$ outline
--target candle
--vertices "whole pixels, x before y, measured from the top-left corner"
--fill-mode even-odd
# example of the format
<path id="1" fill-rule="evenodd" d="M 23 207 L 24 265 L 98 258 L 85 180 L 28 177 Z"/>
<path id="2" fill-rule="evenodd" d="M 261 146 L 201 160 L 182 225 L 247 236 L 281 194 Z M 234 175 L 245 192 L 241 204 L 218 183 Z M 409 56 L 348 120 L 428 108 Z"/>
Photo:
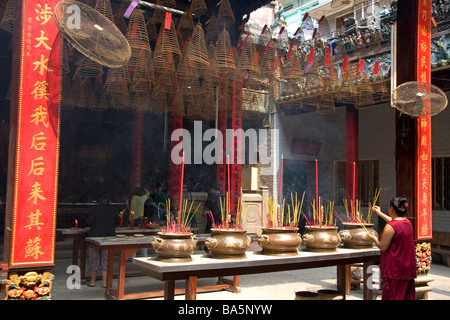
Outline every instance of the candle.
<path id="1" fill-rule="evenodd" d="M 130 227 L 133 228 L 134 226 L 134 211 L 131 211 L 131 216 Z"/>
<path id="2" fill-rule="evenodd" d="M 226 217 L 227 227 L 228 225 L 228 216 L 230 208 L 231 188 L 230 175 L 230 159 L 228 154 L 227 157 L 227 166 L 228 182 L 228 186 L 227 201 L 227 205 L 228 207 L 226 211 Z"/>
<path id="3" fill-rule="evenodd" d="M 123 226 L 123 212 L 120 212 L 120 228 L 124 227 Z"/>
<path id="4" fill-rule="evenodd" d="M 78 229 L 78 222 L 79 221 L 75 220 L 75 229 Z"/>
<path id="5" fill-rule="evenodd" d="M 319 215 L 319 204 L 318 187 L 318 161 L 316 158 L 316 211 Z"/>
<path id="6" fill-rule="evenodd" d="M 353 162 L 353 202 L 354 214 L 356 214 L 356 164 L 357 163 Z"/>
<path id="7" fill-rule="evenodd" d="M 180 186 L 180 193 L 179 204 L 179 208 L 178 221 L 180 221 L 182 208 L 182 200 L 183 188 L 184 170 L 184 166 L 185 156 L 184 151 L 182 157 L 181 169 Z"/>

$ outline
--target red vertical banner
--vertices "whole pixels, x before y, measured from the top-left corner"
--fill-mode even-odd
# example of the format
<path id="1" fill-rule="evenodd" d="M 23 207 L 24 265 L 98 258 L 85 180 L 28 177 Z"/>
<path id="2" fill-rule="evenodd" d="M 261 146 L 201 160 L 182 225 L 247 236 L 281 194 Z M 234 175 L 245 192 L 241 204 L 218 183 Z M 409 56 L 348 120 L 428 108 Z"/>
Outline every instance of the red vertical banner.
<path id="1" fill-rule="evenodd" d="M 53 11 L 59 0 L 41 0 L 29 1 L 23 0 L 22 5 L 21 28 L 21 41 L 19 79 L 15 165 L 10 256 L 10 268 L 41 267 L 54 266 L 54 259 L 57 195 L 60 124 L 60 62 L 61 40 L 57 26 L 53 18 Z"/>
<path id="2" fill-rule="evenodd" d="M 145 114 L 140 111 L 134 111 L 133 115 L 132 138 L 131 167 L 131 182 L 130 190 L 132 191 L 137 186 L 143 186 L 143 160 L 144 138 Z"/>
<path id="3" fill-rule="evenodd" d="M 416 223 L 416 240 L 432 239 L 432 175 L 431 124 L 431 117 L 427 115 L 427 109 L 425 106 L 423 116 L 416 119 L 416 148 L 415 183 L 416 201 L 415 205 Z M 425 83 L 430 83 L 431 79 L 431 24 L 432 0 L 419 0 L 417 13 L 418 17 L 417 29 L 417 62 L 416 60 L 417 81 Z"/>
<path id="4" fill-rule="evenodd" d="M 233 146 L 234 154 L 229 157 L 233 159 L 231 162 L 231 184 L 230 207 L 230 212 L 232 215 L 236 215 L 241 194 L 241 168 L 242 160 L 241 162 L 242 128 L 242 95 L 243 85 L 240 80 L 233 80 L 232 111 L 232 125 L 233 137 L 231 143 Z"/>
<path id="5" fill-rule="evenodd" d="M 181 169 L 181 164 L 174 163 L 173 159 L 169 159 L 169 175 L 168 188 L 169 194 L 171 198 L 179 198 L 180 191 Z M 183 116 L 171 115 L 170 118 L 169 129 L 171 136 L 174 131 L 178 129 L 183 129 Z M 175 146 L 179 146 L 180 153 L 176 155 L 180 159 L 182 159 L 182 153 L 183 151 L 180 144 L 182 144 L 182 136 L 180 136 L 178 140 L 171 140 L 170 151 L 171 149 L 171 155 Z"/>
<path id="6" fill-rule="evenodd" d="M 226 141 L 227 119 L 227 106 L 228 98 L 227 81 L 224 75 L 220 79 L 218 104 L 218 130 L 222 135 L 222 139 L 218 139 L 219 143 L 218 152 L 219 152 L 218 159 L 221 159 L 221 162 L 217 164 L 217 181 L 221 188 L 221 192 L 224 196 L 226 188 Z"/>

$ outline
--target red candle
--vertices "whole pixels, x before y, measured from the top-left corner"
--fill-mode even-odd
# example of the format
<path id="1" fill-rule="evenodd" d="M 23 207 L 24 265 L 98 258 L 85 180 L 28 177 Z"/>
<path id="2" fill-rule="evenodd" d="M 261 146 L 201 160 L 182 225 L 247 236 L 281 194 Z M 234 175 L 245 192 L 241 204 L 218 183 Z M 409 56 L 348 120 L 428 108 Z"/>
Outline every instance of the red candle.
<path id="1" fill-rule="evenodd" d="M 231 210 L 230 205 L 230 200 L 231 194 L 230 189 L 231 191 L 230 173 L 230 162 L 229 155 L 227 155 L 227 166 L 228 184 L 228 210 Z M 226 212 L 227 216 L 226 219 L 228 222 L 228 216 L 229 212 Z"/>
<path id="2" fill-rule="evenodd" d="M 179 210 L 178 221 L 180 221 L 182 208 L 182 199 L 183 189 L 184 171 L 184 167 L 185 155 L 183 151 L 182 160 L 181 166 L 182 164 L 181 170 L 180 187 L 180 193 L 179 206 Z"/>
<path id="3" fill-rule="evenodd" d="M 357 163 L 353 162 L 353 202 L 354 214 L 356 214 L 356 164 Z"/>
<path id="4" fill-rule="evenodd" d="M 316 158 L 316 211 L 318 215 L 320 211 L 319 210 L 319 204 L 318 187 L 318 162 Z"/>
<path id="5" fill-rule="evenodd" d="M 123 226 L 123 212 L 121 212 L 120 215 L 120 228 L 124 227 Z"/>
<path id="6" fill-rule="evenodd" d="M 283 175 L 282 177 L 283 167 L 283 155 L 281 155 L 280 172 L 279 190 L 279 196 L 278 198 L 279 202 L 280 207 L 281 205 L 281 197 L 282 183 Z"/>
<path id="7" fill-rule="evenodd" d="M 78 222 L 79 221 L 75 220 L 75 229 L 78 229 Z"/>
<path id="8" fill-rule="evenodd" d="M 134 226 L 134 211 L 131 211 L 131 218 L 130 225 L 132 229 Z"/>

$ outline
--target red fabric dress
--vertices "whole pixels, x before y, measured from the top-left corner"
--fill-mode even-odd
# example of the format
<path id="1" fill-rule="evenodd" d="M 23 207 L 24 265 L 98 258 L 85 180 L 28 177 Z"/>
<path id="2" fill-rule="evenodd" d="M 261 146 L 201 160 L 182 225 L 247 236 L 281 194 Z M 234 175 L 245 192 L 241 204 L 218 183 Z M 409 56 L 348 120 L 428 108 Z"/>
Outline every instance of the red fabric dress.
<path id="1" fill-rule="evenodd" d="M 381 253 L 381 264 L 380 268 L 383 279 L 382 300 L 415 300 L 415 294 L 414 279 L 417 275 L 413 228 L 409 220 L 405 219 L 403 220 L 391 220 L 388 224 L 395 229 L 395 234 L 387 250 Z"/>

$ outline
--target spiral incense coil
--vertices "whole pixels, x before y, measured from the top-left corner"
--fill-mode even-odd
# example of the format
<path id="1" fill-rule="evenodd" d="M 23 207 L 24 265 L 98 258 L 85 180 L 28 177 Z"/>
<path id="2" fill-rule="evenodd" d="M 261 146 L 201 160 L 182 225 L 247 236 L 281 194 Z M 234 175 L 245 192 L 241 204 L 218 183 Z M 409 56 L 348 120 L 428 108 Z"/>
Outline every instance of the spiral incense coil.
<path id="1" fill-rule="evenodd" d="M 170 29 L 166 29 L 164 25 L 162 25 L 159 34 L 157 42 L 155 48 L 153 58 L 153 62 L 155 73 L 160 73 L 171 72 L 175 73 L 177 65 L 181 57 L 181 52 L 173 21 L 171 21 L 171 25 Z"/>
<path id="2" fill-rule="evenodd" d="M 256 48 L 253 40 L 251 34 L 248 35 L 240 51 L 238 66 L 241 70 L 250 72 L 254 72 L 261 75 L 260 63 L 260 59 L 259 52 L 256 51 Z"/>
<path id="3" fill-rule="evenodd" d="M 299 108 L 305 111 L 314 111 L 317 109 L 315 108 L 320 108 L 319 103 L 320 105 L 320 102 L 317 95 L 313 95 L 303 98 L 302 103 Z"/>
<path id="4" fill-rule="evenodd" d="M 166 15 L 166 11 L 160 8 L 156 7 L 154 7 L 152 18 L 150 19 L 149 23 L 156 24 L 160 24 L 164 23 L 165 17 Z M 165 6 L 164 1 L 162 0 L 156 0 L 156 6 Z"/>
<path id="5" fill-rule="evenodd" d="M 275 45 L 274 41 L 269 41 L 269 42 L 266 46 L 263 53 L 262 54 L 262 58 L 261 65 L 262 75 L 267 78 L 271 78 L 276 75 L 280 68 L 279 56 L 278 58 L 276 43 Z"/>
<path id="6" fill-rule="evenodd" d="M 112 9 L 110 0 L 97 0 L 95 8 L 97 11 L 104 15 L 112 22 L 114 21 L 114 17 Z"/>
<path id="7" fill-rule="evenodd" d="M 206 44 L 205 35 L 203 30 L 201 24 L 197 24 L 197 25 L 194 29 L 186 51 L 185 55 L 189 62 L 191 68 L 198 72 L 204 70 L 210 66 L 209 58 L 207 45 Z"/>
<path id="8" fill-rule="evenodd" d="M 131 56 L 128 65 L 130 68 L 139 66 L 140 64 L 141 55 L 145 55 L 144 59 L 151 59 L 152 52 L 150 47 L 148 35 L 144 17 L 141 10 L 133 10 L 132 14 L 130 18 L 127 30 L 126 38 L 131 48 Z"/>
<path id="9" fill-rule="evenodd" d="M 217 58 L 217 47 L 212 43 L 211 42 L 208 46 L 208 52 L 209 62 L 210 66 L 208 71 L 209 77 L 213 83 L 218 83 L 219 81 L 219 70 Z"/>
<path id="10" fill-rule="evenodd" d="M 220 27 L 226 27 L 234 24 L 235 23 L 235 19 L 229 0 L 222 0 L 220 3 L 219 11 L 217 16 L 218 22 Z"/>
<path id="11" fill-rule="evenodd" d="M 107 94 L 113 96 L 123 96 L 128 97 L 129 95 L 128 85 L 130 82 L 128 67 L 124 66 L 119 68 L 109 68 L 107 76 L 105 85 Z"/>
<path id="12" fill-rule="evenodd" d="M 293 79 L 291 80 L 299 79 L 303 77 L 303 69 L 304 71 L 303 59 L 300 54 L 296 46 L 293 46 L 290 53 L 289 57 L 284 60 L 284 64 L 282 64 L 283 75 L 283 79 L 289 80 Z"/>
<path id="13" fill-rule="evenodd" d="M 220 71 L 227 72 L 231 70 L 235 70 L 236 68 L 234 57 L 234 50 L 232 50 L 231 41 L 229 33 L 224 28 L 219 35 L 217 42 L 217 64 Z"/>
<path id="14" fill-rule="evenodd" d="M 103 67 L 98 63 L 89 59 L 90 58 L 85 58 L 77 67 L 76 72 L 79 76 L 83 77 L 92 78 L 96 78 L 103 75 Z"/>
<path id="15" fill-rule="evenodd" d="M 129 69 L 132 74 L 130 86 L 129 91 L 134 92 L 149 93 L 152 89 L 154 82 L 154 77 L 153 70 L 149 70 L 149 66 L 153 67 L 151 63 L 151 60 L 147 58 L 145 54 L 141 53 L 139 56 L 139 61 L 137 66 L 131 67 Z"/>
<path id="16" fill-rule="evenodd" d="M 191 11 L 193 15 L 198 16 L 205 14 L 208 10 L 208 8 L 204 0 L 191 0 L 190 11 Z"/>
<path id="17" fill-rule="evenodd" d="M 172 96 L 172 100 L 170 102 L 168 109 L 171 115 L 183 117 L 184 115 L 184 100 L 183 91 L 179 89 L 177 90 L 176 90 Z"/>
<path id="18" fill-rule="evenodd" d="M 326 92 L 319 95 L 319 103 L 316 107 L 316 113 L 323 114 L 335 113 L 335 106 L 334 97 L 333 93 L 329 92 Z"/>
<path id="19" fill-rule="evenodd" d="M 16 0 L 8 0 L 4 9 L 3 16 L 0 22 L 0 25 L 2 29 L 10 33 L 13 33 L 14 22 L 15 14 Z"/>
<path id="20" fill-rule="evenodd" d="M 186 39 L 191 36 L 192 33 L 195 27 L 194 20 L 193 22 L 192 14 L 189 9 L 184 12 L 179 21 L 176 29 L 178 34 L 182 39 Z"/>
<path id="21" fill-rule="evenodd" d="M 215 15 L 212 15 L 208 22 L 207 23 L 205 28 L 206 34 L 206 41 L 208 44 L 211 43 L 215 43 L 217 40 L 220 33 L 220 28 L 217 19 Z"/>
<path id="22" fill-rule="evenodd" d="M 361 79 L 357 86 L 357 93 L 356 97 L 355 108 L 360 108 L 372 106 L 374 105 L 373 93 L 373 89 L 371 84 L 370 84 L 368 80 L 364 79 Z"/>

